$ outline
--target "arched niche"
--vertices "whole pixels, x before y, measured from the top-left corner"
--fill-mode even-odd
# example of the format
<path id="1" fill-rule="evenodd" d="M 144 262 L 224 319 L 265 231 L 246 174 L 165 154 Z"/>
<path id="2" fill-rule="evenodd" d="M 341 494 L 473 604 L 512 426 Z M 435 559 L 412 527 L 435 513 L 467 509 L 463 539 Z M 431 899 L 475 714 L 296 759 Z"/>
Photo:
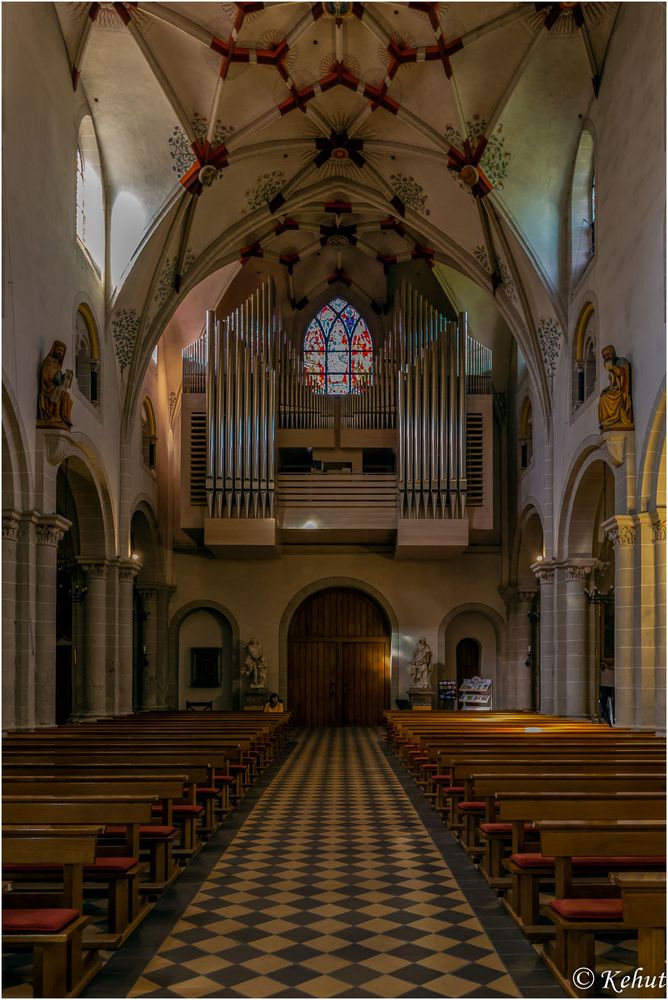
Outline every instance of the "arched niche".
<path id="1" fill-rule="evenodd" d="M 503 621 L 496 611 L 483 605 L 472 604 L 459 606 L 446 615 L 439 628 L 439 680 L 457 680 L 457 645 L 465 639 L 475 640 L 479 645 L 479 658 L 480 676 L 492 679 L 493 701 L 498 679 L 497 665 L 502 647 L 502 633 Z"/>
<path id="2" fill-rule="evenodd" d="M 235 618 L 224 606 L 212 601 L 194 601 L 180 608 L 174 615 L 169 624 L 169 658 L 168 701 L 170 709 L 185 709 L 186 701 L 213 701 L 213 710 L 238 710 L 240 706 L 240 649 L 239 628 Z M 192 684 L 192 648 L 220 649 L 220 683 L 209 687 L 197 687 Z"/>

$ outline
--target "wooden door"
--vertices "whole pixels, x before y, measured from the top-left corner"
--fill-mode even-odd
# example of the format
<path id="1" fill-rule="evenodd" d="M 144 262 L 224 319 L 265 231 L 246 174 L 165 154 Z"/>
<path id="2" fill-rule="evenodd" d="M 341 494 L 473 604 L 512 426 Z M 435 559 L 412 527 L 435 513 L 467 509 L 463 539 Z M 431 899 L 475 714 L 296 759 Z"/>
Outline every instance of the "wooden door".
<path id="1" fill-rule="evenodd" d="M 390 693 L 389 672 L 389 629 L 383 614 L 371 599 L 360 592 L 345 588 L 330 588 L 307 599 L 296 611 L 290 626 L 288 640 L 288 705 L 294 715 L 295 724 L 307 726 L 350 725 L 376 725 L 382 723 L 382 711 L 389 706 Z"/>

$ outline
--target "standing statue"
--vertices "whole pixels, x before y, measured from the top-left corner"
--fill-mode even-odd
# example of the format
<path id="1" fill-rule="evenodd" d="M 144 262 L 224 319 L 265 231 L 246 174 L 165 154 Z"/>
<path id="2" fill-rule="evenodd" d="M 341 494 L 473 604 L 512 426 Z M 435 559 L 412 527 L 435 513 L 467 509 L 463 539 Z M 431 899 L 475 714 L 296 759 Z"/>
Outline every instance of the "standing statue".
<path id="1" fill-rule="evenodd" d="M 267 661 L 261 645 L 256 639 L 251 638 L 246 645 L 246 654 L 242 674 L 249 679 L 249 685 L 251 689 L 260 689 L 265 688 L 267 675 Z"/>
<path id="2" fill-rule="evenodd" d="M 418 642 L 413 653 L 410 668 L 410 676 L 413 688 L 429 689 L 431 680 L 431 670 L 432 652 L 431 648 L 428 644 L 425 637 L 421 637 Z"/>
<path id="3" fill-rule="evenodd" d="M 609 384 L 600 394 L 598 406 L 598 418 L 601 431 L 620 429 L 627 430 L 633 428 L 633 415 L 631 397 L 631 370 L 629 361 L 625 358 L 617 356 L 614 346 L 608 345 L 602 351 L 604 366 L 609 376 Z"/>
<path id="4" fill-rule="evenodd" d="M 54 428 L 70 430 L 72 425 L 71 415 L 72 403 L 68 390 L 72 383 L 73 373 L 69 368 L 63 371 L 62 367 L 67 345 L 57 339 L 53 344 L 50 352 L 42 363 L 39 386 L 37 427 Z"/>

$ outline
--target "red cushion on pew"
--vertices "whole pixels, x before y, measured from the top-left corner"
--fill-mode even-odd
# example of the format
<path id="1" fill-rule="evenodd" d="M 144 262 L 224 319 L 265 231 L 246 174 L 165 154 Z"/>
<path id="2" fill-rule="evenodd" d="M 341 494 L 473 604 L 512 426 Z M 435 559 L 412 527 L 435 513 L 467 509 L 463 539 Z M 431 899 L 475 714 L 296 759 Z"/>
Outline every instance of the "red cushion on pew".
<path id="1" fill-rule="evenodd" d="M 621 899 L 569 899 L 550 900 L 549 906 L 563 917 L 570 920 L 598 920 L 623 921 L 623 905 Z"/>
<path id="2" fill-rule="evenodd" d="M 487 804 L 483 801 L 466 801 L 458 803 L 458 809 L 464 812 L 484 812 Z"/>
<path id="3" fill-rule="evenodd" d="M 486 833 L 512 833 L 512 824 L 503 822 L 488 822 L 480 824 L 480 830 Z M 533 823 L 528 822 L 524 824 L 524 831 L 529 832 L 535 830 Z"/>
<path id="4" fill-rule="evenodd" d="M 173 813 L 176 815 L 199 815 L 204 811 L 204 807 L 199 805 L 183 804 L 173 805 Z"/>
<path id="5" fill-rule="evenodd" d="M 207 786 L 196 786 L 196 793 L 198 794 L 211 796 L 219 794 L 220 791 L 221 790 L 214 786 L 211 787 Z"/>
<path id="6" fill-rule="evenodd" d="M 429 762 L 429 756 L 419 753 L 412 754 L 415 763 L 425 762 Z"/>
<path id="7" fill-rule="evenodd" d="M 443 792 L 453 794 L 463 794 L 465 790 L 465 786 L 449 785 L 441 789 Z M 450 782 L 451 778 L 450 775 L 436 775 L 431 780 L 441 783 Z"/>
<path id="8" fill-rule="evenodd" d="M 539 853 L 519 853 L 511 855 L 511 860 L 521 867 L 525 868 L 538 867 L 548 867 L 554 865 L 554 857 L 548 856 L 544 856 Z"/>
<path id="9" fill-rule="evenodd" d="M 137 859 L 126 857 L 97 857 L 93 865 L 84 865 L 84 873 L 125 872 L 137 864 Z"/>
<path id="10" fill-rule="evenodd" d="M 246 765 L 244 764 L 238 764 L 233 763 L 229 764 L 229 769 L 235 771 L 246 770 Z"/>
<path id="11" fill-rule="evenodd" d="M 423 770 L 435 770 L 439 767 L 438 766 L 437 764 L 430 764 L 432 763 L 423 765 Z"/>
<path id="12" fill-rule="evenodd" d="M 229 775 L 216 775 L 214 779 L 216 784 L 230 784 L 235 782 L 236 780 L 233 776 Z"/>
<path id="13" fill-rule="evenodd" d="M 23 909 L 4 909 L 2 915 L 2 927 L 3 933 L 55 933 L 63 929 L 79 917 L 79 911 L 68 908 L 27 908 Z"/>

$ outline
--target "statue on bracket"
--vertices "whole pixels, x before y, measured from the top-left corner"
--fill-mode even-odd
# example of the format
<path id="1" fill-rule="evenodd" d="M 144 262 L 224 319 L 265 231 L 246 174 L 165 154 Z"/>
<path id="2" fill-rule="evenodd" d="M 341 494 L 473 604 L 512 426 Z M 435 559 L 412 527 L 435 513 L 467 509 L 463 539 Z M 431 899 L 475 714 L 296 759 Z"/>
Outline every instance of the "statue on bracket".
<path id="1" fill-rule="evenodd" d="M 261 645 L 256 639 L 251 638 L 245 646 L 246 650 L 246 655 L 241 673 L 249 680 L 249 687 L 252 689 L 262 689 L 266 687 L 267 671 L 267 661 Z"/>
<path id="2" fill-rule="evenodd" d="M 424 636 L 419 640 L 414 650 L 410 666 L 410 676 L 413 688 L 420 688 L 429 689 L 431 681 L 432 662 L 432 651 Z"/>
<path id="3" fill-rule="evenodd" d="M 62 367 L 67 346 L 57 339 L 53 344 L 50 352 L 42 362 L 39 386 L 37 427 L 70 430 L 72 425 L 71 415 L 72 407 L 72 399 L 68 391 L 72 383 L 73 373 L 69 368 L 63 371 Z"/>
<path id="4" fill-rule="evenodd" d="M 605 368 L 608 372 L 609 384 L 600 394 L 598 406 L 598 418 L 601 431 L 616 430 L 628 430 L 633 429 L 633 414 L 631 396 L 631 369 L 629 361 L 625 358 L 617 356 L 614 346 L 609 345 L 603 348 L 602 353 Z"/>

